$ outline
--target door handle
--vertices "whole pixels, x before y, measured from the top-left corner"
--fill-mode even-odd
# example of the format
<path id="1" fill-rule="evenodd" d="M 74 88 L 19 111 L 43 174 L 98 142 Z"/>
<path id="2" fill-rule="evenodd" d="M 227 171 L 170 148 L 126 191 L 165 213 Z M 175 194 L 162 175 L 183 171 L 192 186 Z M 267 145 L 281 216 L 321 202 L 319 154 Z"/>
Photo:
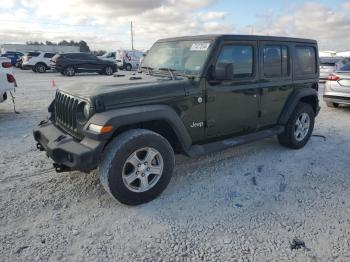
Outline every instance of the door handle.
<path id="1" fill-rule="evenodd" d="M 281 86 L 279 89 L 283 91 L 287 90 L 291 88 L 290 86 Z"/>
<path id="2" fill-rule="evenodd" d="M 243 93 L 247 95 L 255 95 L 256 97 L 257 91 L 258 90 L 252 89 L 247 89 L 249 90 L 245 90 Z"/>

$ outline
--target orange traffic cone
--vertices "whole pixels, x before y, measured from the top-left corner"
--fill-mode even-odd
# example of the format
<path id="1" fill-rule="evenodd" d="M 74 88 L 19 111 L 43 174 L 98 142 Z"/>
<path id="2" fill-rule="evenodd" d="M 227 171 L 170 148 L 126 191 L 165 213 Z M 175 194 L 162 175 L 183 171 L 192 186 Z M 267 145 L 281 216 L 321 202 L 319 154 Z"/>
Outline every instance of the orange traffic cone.
<path id="1" fill-rule="evenodd" d="M 52 80 L 51 85 L 52 83 L 52 87 L 56 87 L 56 83 L 55 80 Z"/>

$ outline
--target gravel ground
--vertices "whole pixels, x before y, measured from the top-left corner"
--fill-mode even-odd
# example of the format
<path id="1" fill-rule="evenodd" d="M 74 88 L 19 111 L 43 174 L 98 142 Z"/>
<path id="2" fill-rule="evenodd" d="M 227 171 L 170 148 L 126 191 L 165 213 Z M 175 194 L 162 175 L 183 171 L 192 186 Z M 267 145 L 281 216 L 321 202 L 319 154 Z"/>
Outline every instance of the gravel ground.
<path id="1" fill-rule="evenodd" d="M 104 81 L 107 76 L 89 75 L 66 78 L 54 73 L 37 74 L 27 71 L 16 71 L 19 87 L 17 93 L 17 107 L 20 114 L 14 114 L 10 100 L 0 105 L 0 227 L 0 261 L 201 261 L 350 261 L 350 107 L 329 110 L 322 101 L 322 109 L 316 123 L 314 134 L 323 135 L 326 139 L 314 136 L 305 148 L 296 151 L 283 148 L 273 138 L 196 159 L 190 159 L 180 156 L 176 158 L 177 164 L 173 178 L 165 192 L 157 199 L 147 204 L 135 207 L 125 206 L 115 201 L 102 189 L 97 172 L 87 174 L 76 172 L 56 174 L 52 168 L 52 162 L 45 157 L 45 153 L 37 151 L 31 133 L 32 127 L 46 116 L 46 108 L 55 94 L 50 82 L 54 78 L 57 85 L 77 81 Z"/>

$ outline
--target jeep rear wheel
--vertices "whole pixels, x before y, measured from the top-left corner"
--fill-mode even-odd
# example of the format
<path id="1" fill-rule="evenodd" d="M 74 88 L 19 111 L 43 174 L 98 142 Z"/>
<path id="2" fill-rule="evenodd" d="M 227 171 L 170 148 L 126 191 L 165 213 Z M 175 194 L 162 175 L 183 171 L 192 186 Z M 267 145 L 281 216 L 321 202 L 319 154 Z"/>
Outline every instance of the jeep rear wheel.
<path id="1" fill-rule="evenodd" d="M 279 143 L 283 145 L 290 148 L 297 149 L 304 147 L 309 140 L 313 131 L 315 118 L 315 114 L 312 108 L 309 104 L 299 103 L 294 110 L 287 123 L 285 127 L 285 131 L 278 136 Z"/>
<path id="2" fill-rule="evenodd" d="M 168 141 L 160 135 L 149 130 L 141 129 L 135 129 L 123 133 L 114 138 L 107 146 L 99 165 L 100 180 L 105 189 L 117 200 L 128 205 L 136 205 L 148 202 L 154 199 L 164 191 L 170 181 L 175 163 L 174 153 L 172 148 Z"/>

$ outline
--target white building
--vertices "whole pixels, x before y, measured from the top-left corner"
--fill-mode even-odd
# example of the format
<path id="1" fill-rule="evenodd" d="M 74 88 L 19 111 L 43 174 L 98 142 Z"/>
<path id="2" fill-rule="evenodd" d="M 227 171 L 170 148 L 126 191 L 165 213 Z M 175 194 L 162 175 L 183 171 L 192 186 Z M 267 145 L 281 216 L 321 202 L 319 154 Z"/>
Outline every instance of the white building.
<path id="1" fill-rule="evenodd" d="M 1 53 L 4 53 L 8 51 L 19 51 L 25 53 L 25 52 L 34 51 L 40 51 L 58 53 L 77 52 L 81 51 L 80 50 L 78 46 L 68 46 L 48 45 L 36 45 L 16 44 L 3 44 L 0 49 Z"/>
<path id="2" fill-rule="evenodd" d="M 339 52 L 335 51 L 320 51 L 319 54 L 320 57 L 350 57 L 350 51 L 343 51 Z"/>

